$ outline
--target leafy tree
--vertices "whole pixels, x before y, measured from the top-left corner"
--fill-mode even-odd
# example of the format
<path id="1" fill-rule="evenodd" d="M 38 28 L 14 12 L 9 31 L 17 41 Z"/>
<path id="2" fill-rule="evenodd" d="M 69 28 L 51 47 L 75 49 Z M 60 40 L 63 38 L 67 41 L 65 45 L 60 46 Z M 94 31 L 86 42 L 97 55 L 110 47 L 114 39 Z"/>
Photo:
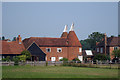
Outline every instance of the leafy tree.
<path id="1" fill-rule="evenodd" d="M 26 55 L 26 60 L 29 60 L 31 57 L 31 55 L 29 51 L 25 50 L 21 52 L 22 55 Z"/>
<path id="2" fill-rule="evenodd" d="M 113 35 L 111 35 L 111 37 L 116 37 Z"/>
<path id="3" fill-rule="evenodd" d="M 93 50 L 95 50 L 96 46 L 96 42 L 100 42 L 104 37 L 104 34 L 103 34 L 99 32 L 94 32 L 88 36 L 88 43 L 90 44 L 90 48 Z"/>
<path id="4" fill-rule="evenodd" d="M 120 37 L 120 35 L 117 36 Z"/>
<path id="5" fill-rule="evenodd" d="M 16 36 L 15 38 L 14 36 L 12 41 L 16 41 Z"/>
<path id="6" fill-rule="evenodd" d="M 80 41 L 82 45 L 83 50 L 90 49 L 91 50 L 95 50 L 96 46 L 96 42 L 100 42 L 104 37 L 104 34 L 103 34 L 99 32 L 93 32 L 92 34 L 88 35 L 88 38 L 84 40 L 82 40 Z"/>
<path id="7" fill-rule="evenodd" d="M 120 58 L 120 49 L 116 49 L 118 50 L 114 50 L 112 54 L 116 57 L 114 58 L 118 57 L 116 58 Z"/>
<path id="8" fill-rule="evenodd" d="M 6 37 L 2 36 L 2 40 L 5 40 L 5 38 Z"/>
<path id="9" fill-rule="evenodd" d="M 0 40 L 3 40 L 1 38 L 0 36 Z"/>
<path id="10" fill-rule="evenodd" d="M 91 47 L 88 41 L 88 39 L 84 39 L 86 40 L 81 40 L 80 42 L 82 46 L 83 51 L 84 50 L 91 49 Z"/>
<path id="11" fill-rule="evenodd" d="M 94 56 L 93 61 L 99 60 L 98 61 L 100 60 L 102 61 L 106 60 L 110 60 L 110 57 L 105 55 L 106 54 L 98 54 Z"/>

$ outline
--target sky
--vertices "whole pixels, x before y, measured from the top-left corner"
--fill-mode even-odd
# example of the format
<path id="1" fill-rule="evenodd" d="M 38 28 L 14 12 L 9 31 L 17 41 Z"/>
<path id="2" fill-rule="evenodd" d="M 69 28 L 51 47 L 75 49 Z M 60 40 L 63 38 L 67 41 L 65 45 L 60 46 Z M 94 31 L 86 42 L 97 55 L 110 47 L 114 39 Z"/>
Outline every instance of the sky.
<path id="1" fill-rule="evenodd" d="M 21 35 L 22 39 L 28 38 L 31 37 L 60 37 L 63 31 L 65 25 L 68 25 L 68 32 L 73 21 L 75 28 L 74 30 L 79 39 L 79 40 L 83 40 L 87 38 L 92 32 L 98 32 L 105 33 L 109 36 L 113 35 L 116 36 L 118 35 L 118 3 L 116 2 L 5 2 L 3 3 L 2 4 L 2 35 L 12 40 L 14 36 L 15 37 L 18 37 L 16 36 Z"/>

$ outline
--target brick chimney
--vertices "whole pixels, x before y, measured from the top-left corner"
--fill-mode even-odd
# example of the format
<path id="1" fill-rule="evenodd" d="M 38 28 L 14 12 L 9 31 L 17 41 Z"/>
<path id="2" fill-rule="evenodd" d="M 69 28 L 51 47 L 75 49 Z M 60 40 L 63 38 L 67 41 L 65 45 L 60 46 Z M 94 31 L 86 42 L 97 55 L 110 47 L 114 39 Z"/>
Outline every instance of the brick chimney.
<path id="1" fill-rule="evenodd" d="M 107 48 L 107 36 L 105 32 L 104 37 L 104 52 L 106 56 L 107 50 L 106 52 Z"/>
<path id="2" fill-rule="evenodd" d="M 16 40 L 20 45 L 22 43 L 21 36 L 19 34 L 18 37 L 17 36 Z"/>

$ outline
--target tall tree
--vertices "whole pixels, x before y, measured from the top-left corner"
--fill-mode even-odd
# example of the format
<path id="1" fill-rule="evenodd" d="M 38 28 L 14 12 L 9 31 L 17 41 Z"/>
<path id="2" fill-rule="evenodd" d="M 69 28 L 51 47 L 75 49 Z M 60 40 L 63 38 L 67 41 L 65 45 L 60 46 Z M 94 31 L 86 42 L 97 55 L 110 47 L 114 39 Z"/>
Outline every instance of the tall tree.
<path id="1" fill-rule="evenodd" d="M 2 36 L 2 40 L 5 40 L 5 38 L 6 37 Z"/>
<path id="2" fill-rule="evenodd" d="M 16 41 L 16 36 L 15 38 L 14 36 L 12 41 Z"/>
<path id="3" fill-rule="evenodd" d="M 103 34 L 99 32 L 94 32 L 88 36 L 88 40 L 89 38 L 88 43 L 89 43 L 92 50 L 95 50 L 96 46 L 96 42 L 100 42 L 104 37 L 104 34 Z"/>
<path id="4" fill-rule="evenodd" d="M 104 34 L 103 34 L 99 32 L 93 32 L 93 33 L 89 35 L 87 39 L 83 40 L 80 41 L 83 47 L 83 50 L 90 49 L 91 50 L 95 50 L 96 44 L 96 42 L 100 42 L 104 37 Z"/>

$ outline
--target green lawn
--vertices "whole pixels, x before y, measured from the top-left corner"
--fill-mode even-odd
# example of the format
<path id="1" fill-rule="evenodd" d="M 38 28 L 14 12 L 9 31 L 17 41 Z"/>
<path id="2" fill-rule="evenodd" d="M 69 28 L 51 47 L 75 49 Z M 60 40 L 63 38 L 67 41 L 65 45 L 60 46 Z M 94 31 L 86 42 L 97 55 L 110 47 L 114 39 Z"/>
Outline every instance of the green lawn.
<path id="1" fill-rule="evenodd" d="M 108 69 L 92 68 L 88 68 L 84 67 L 86 68 L 80 67 L 72 67 L 56 66 L 46 66 L 48 67 L 44 66 L 3 66 L 2 69 L 2 77 L 5 78 L 117 78 L 118 76 L 118 70 L 116 69 Z"/>

